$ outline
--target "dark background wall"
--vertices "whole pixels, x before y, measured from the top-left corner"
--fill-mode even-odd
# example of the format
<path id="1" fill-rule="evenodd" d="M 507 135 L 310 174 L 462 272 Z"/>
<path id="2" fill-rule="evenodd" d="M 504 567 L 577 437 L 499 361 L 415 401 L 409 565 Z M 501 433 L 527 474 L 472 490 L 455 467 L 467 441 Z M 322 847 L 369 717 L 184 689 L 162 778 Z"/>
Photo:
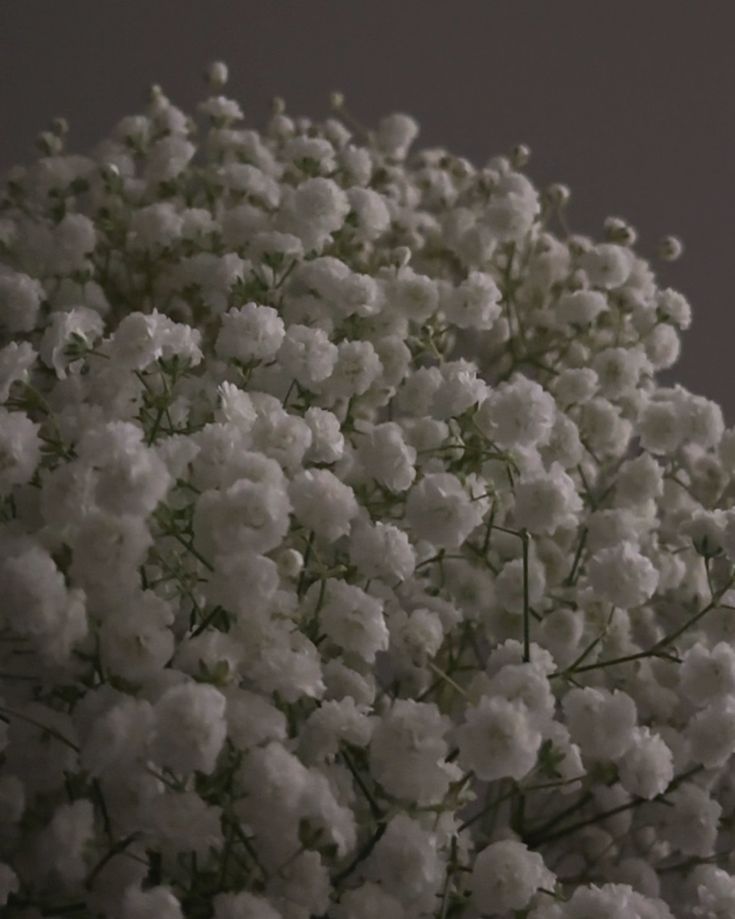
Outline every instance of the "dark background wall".
<path id="1" fill-rule="evenodd" d="M 538 183 L 562 180 L 573 188 L 570 222 L 577 231 L 598 234 L 607 215 L 625 216 L 639 231 L 641 252 L 651 255 L 660 236 L 674 232 L 684 239 L 687 253 L 679 263 L 659 268 L 666 285 L 680 288 L 694 304 L 695 320 L 672 378 L 722 403 L 730 423 L 735 422 L 735 371 L 732 354 L 735 324 L 731 269 L 735 260 L 733 222 L 735 199 L 735 57 L 732 43 L 735 9 L 729 0 L 700 3 L 665 0 L 369 0 L 239 0 L 0 0 L 0 170 L 27 158 L 38 130 L 60 113 L 71 121 L 71 146 L 82 150 L 106 133 L 118 117 L 140 110 L 151 82 L 159 82 L 177 104 L 191 107 L 202 94 L 201 71 L 210 60 L 221 57 L 230 64 L 232 92 L 255 125 L 262 123 L 273 95 L 285 96 L 291 113 L 325 115 L 331 89 L 344 90 L 351 110 L 369 124 L 390 111 L 406 110 L 420 119 L 424 144 L 445 146 L 479 163 L 523 140 L 534 150 L 529 172 Z"/>

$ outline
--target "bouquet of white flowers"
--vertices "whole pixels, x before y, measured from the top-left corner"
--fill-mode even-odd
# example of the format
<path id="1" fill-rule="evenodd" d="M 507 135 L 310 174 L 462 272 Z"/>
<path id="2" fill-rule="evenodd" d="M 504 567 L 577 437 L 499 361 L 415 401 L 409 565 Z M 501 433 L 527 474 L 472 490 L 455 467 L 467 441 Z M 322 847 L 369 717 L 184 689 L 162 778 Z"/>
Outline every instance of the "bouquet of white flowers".
<path id="1" fill-rule="evenodd" d="M 334 95 L 334 116 L 320 122 L 288 116 L 279 101 L 263 133 L 244 127 L 239 104 L 223 95 L 227 68 L 214 64 L 198 125 L 154 87 L 146 114 L 124 118 L 89 157 L 66 153 L 63 120 L 41 135 L 42 157 L 9 173 L 0 204 L 0 897 L 7 919 L 315 919 L 473 919 L 658 919 L 735 916 L 735 769 L 735 435 L 714 403 L 655 377 L 675 362 L 691 310 L 682 294 L 659 286 L 626 221 L 608 219 L 603 242 L 567 232 L 564 185 L 539 192 L 521 171 L 529 155 L 523 146 L 478 168 L 442 149 L 411 150 L 418 128 L 410 116 L 393 115 L 366 131 Z M 658 249 L 662 259 L 678 257 L 682 245 L 671 236 Z"/>

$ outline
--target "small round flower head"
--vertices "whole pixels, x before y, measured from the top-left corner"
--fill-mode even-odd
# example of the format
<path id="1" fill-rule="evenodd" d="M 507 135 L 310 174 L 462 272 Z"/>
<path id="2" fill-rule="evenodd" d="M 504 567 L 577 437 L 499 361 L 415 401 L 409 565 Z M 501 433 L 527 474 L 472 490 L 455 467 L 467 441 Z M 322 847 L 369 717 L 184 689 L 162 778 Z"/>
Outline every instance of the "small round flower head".
<path id="1" fill-rule="evenodd" d="M 30 332 L 35 325 L 41 303 L 44 298 L 44 291 L 40 283 L 27 275 L 12 271 L 2 270 L 0 274 L 0 327 L 6 332 L 12 335 L 21 332 Z"/>
<path id="2" fill-rule="evenodd" d="M 350 208 L 349 201 L 343 190 L 331 179 L 320 177 L 307 179 L 295 188 L 285 199 L 281 208 L 281 219 L 284 230 L 299 237 L 307 250 L 321 249 L 332 234 L 342 226 Z"/>
<path id="3" fill-rule="evenodd" d="M 598 387 L 598 380 L 596 372 L 591 368 L 567 368 L 560 373 L 554 384 L 554 392 L 562 406 L 566 406 L 584 402 L 594 395 Z"/>
<path id="4" fill-rule="evenodd" d="M 278 546 L 288 530 L 291 505 L 288 494 L 282 486 L 263 482 L 255 482 L 242 477 L 223 491 L 213 490 L 205 491 L 197 501 L 193 519 L 193 528 L 195 537 L 205 552 L 226 554 L 235 551 L 269 552 Z"/>
<path id="5" fill-rule="evenodd" d="M 690 746 L 692 759 L 709 769 L 723 767 L 735 750 L 735 698 L 726 697 L 696 714 L 688 723 L 685 733 Z"/>
<path id="6" fill-rule="evenodd" d="M 720 919 L 729 915 L 735 910 L 735 877 L 722 868 L 712 865 L 703 864 L 695 867 L 689 877 L 689 884 L 696 892 L 697 905 L 693 908 L 693 915 L 697 917 Z"/>
<path id="7" fill-rule="evenodd" d="M 640 420 L 640 440 L 643 448 L 654 454 L 670 454 L 678 448 L 686 435 L 685 422 L 680 409 L 673 401 L 650 401 L 643 410 Z"/>
<path id="8" fill-rule="evenodd" d="M 427 911 L 435 906 L 435 895 L 440 885 L 444 872 L 444 860 L 439 852 L 435 835 L 425 829 L 414 819 L 402 812 L 390 819 L 386 830 L 366 860 L 365 873 L 369 880 L 379 879 L 383 889 L 401 901 L 406 909 L 416 904 L 419 911 Z"/>
<path id="9" fill-rule="evenodd" d="M 360 439 L 359 450 L 360 459 L 371 477 L 392 492 L 402 492 L 407 490 L 414 481 L 416 474 L 414 466 L 416 455 L 415 449 L 406 443 L 401 428 L 395 422 L 388 422 L 375 426 Z"/>
<path id="10" fill-rule="evenodd" d="M 735 693 L 735 651 L 728 643 L 721 642 L 711 649 L 698 642 L 686 652 L 678 672 L 680 688 L 685 697 L 698 706 L 703 706 Z"/>
<path id="11" fill-rule="evenodd" d="M 398 699 L 373 730 L 369 748 L 371 774 L 391 795 L 423 805 L 441 801 L 446 793 L 452 778 L 451 767 L 444 761 L 448 748 L 445 737 L 449 724 L 433 703 L 421 703 Z"/>
<path id="12" fill-rule="evenodd" d="M 659 576 L 651 561 L 640 553 L 634 545 L 629 542 L 625 542 L 602 550 L 590 560 L 588 567 L 588 576 L 590 585 L 600 599 L 622 609 L 629 609 L 639 606 L 648 600 L 656 590 Z"/>
<path id="13" fill-rule="evenodd" d="M 605 289 L 613 289 L 622 285 L 628 278 L 633 266 L 633 256 L 629 249 L 613 243 L 602 243 L 592 248 L 580 258 L 580 262 L 593 286 Z"/>
<path id="14" fill-rule="evenodd" d="M 308 529 L 327 541 L 334 541 L 349 532 L 352 519 L 356 516 L 358 509 L 353 490 L 342 482 L 328 469 L 309 469 L 298 473 L 289 484 L 289 495 L 295 517 Z"/>
<path id="15" fill-rule="evenodd" d="M 33 422 L 23 412 L 9 412 L 0 406 L 0 495 L 8 494 L 14 486 L 23 485 L 30 481 L 41 457 L 41 443 L 38 436 L 39 425 Z"/>
<path id="16" fill-rule="evenodd" d="M 578 326 L 587 326 L 594 322 L 600 315 L 608 310 L 607 298 L 601 292 L 592 290 L 578 290 L 562 295 L 557 305 L 557 315 L 560 322 Z"/>
<path id="17" fill-rule="evenodd" d="M 566 474 L 558 463 L 554 463 L 549 472 L 524 479 L 516 486 L 514 514 L 518 526 L 532 533 L 552 533 L 561 527 L 573 526 L 583 505 L 571 476 Z"/>
<path id="18" fill-rule="evenodd" d="M 664 792 L 674 777 L 673 760 L 671 751 L 660 736 L 652 733 L 648 728 L 633 728 L 633 742 L 618 763 L 621 785 L 631 794 L 649 800 Z"/>
<path id="19" fill-rule="evenodd" d="M 427 276 L 418 274 L 410 267 L 401 268 L 389 287 L 388 299 L 394 309 L 398 310 L 410 320 L 419 323 L 423 322 L 435 312 L 439 303 L 439 294 L 438 287 L 435 281 Z"/>
<path id="20" fill-rule="evenodd" d="M 464 723 L 457 729 L 457 740 L 460 752 L 459 759 L 464 768 L 472 770 L 478 778 L 487 781 L 510 777 L 518 781 L 525 777 L 535 765 L 542 738 L 540 733 L 532 727 L 525 706 L 510 702 L 500 697 L 483 696 L 478 705 L 467 709 Z"/>
<path id="21" fill-rule="evenodd" d="M 460 328 L 482 330 L 489 329 L 501 314 L 500 300 L 501 293 L 493 277 L 483 272 L 473 271 L 454 291 L 448 302 L 443 308 L 446 317 Z"/>
<path id="22" fill-rule="evenodd" d="M 375 660 L 376 653 L 388 647 L 388 632 L 383 613 L 383 603 L 359 588 L 334 578 L 326 580 L 323 603 L 320 613 L 320 624 L 327 637 L 339 647 L 371 663 Z M 316 585 L 311 590 L 311 594 L 315 596 L 322 590 L 315 590 Z"/>
<path id="23" fill-rule="evenodd" d="M 712 799 L 706 791 L 693 782 L 684 782 L 668 796 L 672 806 L 667 808 L 660 830 L 662 837 L 679 853 L 706 858 L 712 854 L 717 836 L 719 821 L 722 814 L 722 807 L 717 801 Z"/>
<path id="24" fill-rule="evenodd" d="M 501 448 L 528 447 L 543 444 L 551 433 L 555 410 L 554 399 L 539 384 L 523 377 L 519 377 L 512 381 L 502 384 L 494 390 L 480 406 L 476 415 L 476 423 L 484 434 Z"/>
<path id="25" fill-rule="evenodd" d="M 428 474 L 412 487 L 406 502 L 406 519 L 415 537 L 429 541 L 437 547 L 448 548 L 457 548 L 480 523 L 486 508 L 482 501 L 474 501 L 456 477 L 449 473 Z"/>
<path id="26" fill-rule="evenodd" d="M 216 353 L 224 359 L 236 359 L 245 363 L 255 360 L 268 360 L 278 352 L 285 334 L 283 322 L 273 308 L 249 303 L 238 309 L 233 309 L 223 315 L 221 328 L 215 346 Z"/>
<path id="27" fill-rule="evenodd" d="M 663 470 L 654 457 L 647 453 L 643 453 L 634 459 L 627 460 L 621 464 L 616 481 L 616 492 L 622 503 L 633 507 L 639 506 L 649 499 L 659 497 L 663 490 Z"/>
<path id="28" fill-rule="evenodd" d="M 607 690 L 588 687 L 584 689 L 573 688 L 564 696 L 562 703 L 567 725 L 573 740 L 578 744 L 584 756 L 590 759 L 618 759 L 626 753 L 633 743 L 637 714 L 635 703 L 625 692 L 617 691 L 612 693 Z"/>
<path id="29" fill-rule="evenodd" d="M 677 236 L 666 236 L 659 242 L 657 250 L 659 257 L 665 261 L 675 261 L 680 258 L 684 251 L 684 244 Z"/>
<path id="30" fill-rule="evenodd" d="M 210 685 L 191 682 L 183 682 L 165 691 L 154 707 L 155 726 L 151 752 L 155 761 L 173 770 L 188 773 L 195 770 L 207 773 L 212 772 L 226 736 L 226 723 L 224 719 L 226 699 L 216 688 Z"/>
<path id="31" fill-rule="evenodd" d="M 286 372 L 307 389 L 327 379 L 333 371 L 338 358 L 338 348 L 328 337 L 324 330 L 292 323 L 287 329 L 278 354 L 278 358 Z"/>
<path id="32" fill-rule="evenodd" d="M 419 127 L 417 123 L 411 116 L 401 113 L 396 113 L 382 119 L 378 127 L 377 140 L 380 147 L 386 154 L 397 159 L 404 159 L 411 145 L 419 133 Z"/>
<path id="33" fill-rule="evenodd" d="M 413 574 L 416 564 L 416 553 L 406 533 L 393 525 L 379 521 L 373 525 L 366 522 L 353 526 L 350 538 L 350 558 L 364 576 L 368 578 L 377 577 L 385 578 L 391 583 L 405 580 Z"/>
<path id="34" fill-rule="evenodd" d="M 553 875 L 545 866 L 541 855 L 528 849 L 526 845 L 515 840 L 509 839 L 493 843 L 479 852 L 474 863 L 470 884 L 474 906 L 482 913 L 489 915 L 504 915 L 512 910 L 521 910 L 528 907 L 538 888 L 553 888 L 555 879 Z"/>
<path id="35" fill-rule="evenodd" d="M 267 899 L 245 891 L 234 893 L 217 893 L 212 900 L 214 911 L 214 919 L 281 919 L 281 915 L 274 906 L 269 903 Z"/>
<path id="36" fill-rule="evenodd" d="M 137 886 L 131 886 L 125 892 L 120 907 L 120 914 L 123 919 L 184 919 L 184 914 L 179 901 L 168 886 L 160 885 L 143 890 Z"/>
<path id="37" fill-rule="evenodd" d="M 26 380 L 30 369 L 36 361 L 37 354 L 28 342 L 11 342 L 0 350 L 0 403 L 6 402 L 10 394 L 10 390 L 14 383 Z"/>

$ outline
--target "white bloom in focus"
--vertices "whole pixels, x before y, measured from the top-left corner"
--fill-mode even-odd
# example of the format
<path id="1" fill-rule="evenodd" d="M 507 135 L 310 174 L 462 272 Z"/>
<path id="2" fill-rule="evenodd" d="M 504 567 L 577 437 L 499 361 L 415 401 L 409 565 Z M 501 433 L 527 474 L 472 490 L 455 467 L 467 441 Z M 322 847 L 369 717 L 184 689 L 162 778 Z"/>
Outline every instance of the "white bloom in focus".
<path id="1" fill-rule="evenodd" d="M 630 794 L 649 800 L 664 792 L 674 777 L 673 759 L 672 753 L 661 736 L 653 733 L 647 727 L 633 729 L 632 743 L 618 763 L 621 784 Z"/>
<path id="2" fill-rule="evenodd" d="M 234 358 L 243 362 L 269 360 L 278 352 L 285 335 L 285 327 L 276 310 L 268 306 L 260 306 L 251 302 L 240 308 L 233 308 L 221 316 L 221 327 L 215 345 L 215 350 L 219 357 L 225 359 Z"/>
<path id="3" fill-rule="evenodd" d="M 387 579 L 391 582 L 407 580 L 413 573 L 416 563 L 416 553 L 405 532 L 390 524 L 379 522 L 375 524 L 362 523 L 353 526 L 350 538 L 350 557 L 362 574 L 369 578 L 376 577 Z"/>
<path id="4" fill-rule="evenodd" d="M 151 754 L 156 762 L 175 771 L 186 774 L 195 770 L 207 773 L 212 772 L 225 739 L 227 730 L 224 718 L 226 703 L 225 697 L 213 686 L 200 683 L 186 682 L 170 687 L 154 705 L 155 727 L 151 747 Z"/>
<path id="5" fill-rule="evenodd" d="M 357 515 L 358 507 L 353 490 L 342 482 L 328 469 L 308 469 L 300 472 L 294 477 L 289 486 L 289 494 L 295 516 L 307 529 L 315 532 L 319 537 L 332 542 L 349 532 L 351 520 Z"/>
<path id="6" fill-rule="evenodd" d="M 121 919 L 185 919 L 179 901 L 168 887 L 160 885 L 143 890 L 136 886 L 131 886 L 125 891 L 120 908 Z"/>
<path id="7" fill-rule="evenodd" d="M 541 855 L 528 849 L 523 843 L 508 839 L 493 843 L 479 852 L 474 862 L 470 884 L 473 903 L 482 914 L 495 915 L 504 915 L 512 910 L 521 910 L 527 907 L 538 888 L 554 889 L 555 877 L 546 867 Z"/>
<path id="8" fill-rule="evenodd" d="M 556 410 L 553 397 L 537 383 L 521 376 L 512 381 L 504 383 L 494 390 L 480 406 L 476 415 L 476 423 L 483 433 L 501 448 L 526 447 L 544 444 L 550 435 Z"/>
<path id="9" fill-rule="evenodd" d="M 405 441 L 403 433 L 399 425 L 393 422 L 387 422 L 373 427 L 359 439 L 359 456 L 368 474 L 386 488 L 395 493 L 406 491 L 414 481 L 416 474 L 414 466 L 416 459 L 416 450 Z"/>
<path id="10" fill-rule="evenodd" d="M 653 595 L 657 587 L 659 576 L 651 561 L 641 554 L 634 545 L 628 542 L 623 543 L 600 551 L 590 560 L 588 567 L 588 576 L 591 587 L 601 599 L 623 609 L 630 609 L 641 605 Z"/>
<path id="11" fill-rule="evenodd" d="M 554 533 L 558 528 L 574 526 L 583 505 L 573 480 L 566 474 L 558 463 L 553 463 L 548 473 L 540 474 L 524 479 L 516 486 L 514 516 L 519 527 L 533 533 Z"/>
<path id="12" fill-rule="evenodd" d="M 472 499 L 455 475 L 447 473 L 436 473 L 424 476 L 409 492 L 406 504 L 406 518 L 415 537 L 426 540 L 438 547 L 456 549 L 481 522 L 486 509 L 484 501 Z"/>
<path id="13" fill-rule="evenodd" d="M 377 652 L 388 648 L 388 632 L 383 615 L 383 604 L 378 600 L 359 588 L 334 578 L 329 578 L 326 582 L 325 595 L 319 616 L 320 626 L 329 639 L 344 650 L 355 654 L 369 663 L 374 661 Z M 315 593 L 314 585 L 307 594 L 307 598 Z"/>
<path id="14" fill-rule="evenodd" d="M 41 457 L 41 442 L 38 436 L 40 425 L 31 421 L 24 412 L 9 412 L 0 406 L 0 496 L 8 494 L 14 486 L 23 485 L 30 481 Z"/>
<path id="15" fill-rule="evenodd" d="M 512 778 L 519 782 L 535 765 L 542 738 L 541 734 L 533 728 L 523 705 L 512 703 L 500 697 L 483 696 L 477 705 L 467 709 L 464 723 L 457 730 L 457 740 L 460 752 L 459 760 L 465 769 L 470 769 L 483 781 L 492 781 L 502 778 Z"/>
<path id="16" fill-rule="evenodd" d="M 637 718 L 636 705 L 629 695 L 619 690 L 611 692 L 606 689 L 586 688 L 572 688 L 562 699 L 562 706 L 571 737 L 579 746 L 586 759 L 617 760 L 627 752 L 635 740 L 634 730 Z"/>

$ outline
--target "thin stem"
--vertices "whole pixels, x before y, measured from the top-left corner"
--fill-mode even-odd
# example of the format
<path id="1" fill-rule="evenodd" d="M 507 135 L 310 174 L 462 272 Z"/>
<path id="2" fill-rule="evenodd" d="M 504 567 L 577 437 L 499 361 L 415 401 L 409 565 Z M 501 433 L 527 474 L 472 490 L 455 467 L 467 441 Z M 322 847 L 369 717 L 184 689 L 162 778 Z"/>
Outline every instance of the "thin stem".
<path id="1" fill-rule="evenodd" d="M 528 569 L 529 557 L 529 538 L 527 530 L 523 530 L 521 534 L 523 558 L 523 600 L 524 604 L 523 617 L 523 662 L 530 662 L 530 624 L 529 601 L 529 573 Z"/>

